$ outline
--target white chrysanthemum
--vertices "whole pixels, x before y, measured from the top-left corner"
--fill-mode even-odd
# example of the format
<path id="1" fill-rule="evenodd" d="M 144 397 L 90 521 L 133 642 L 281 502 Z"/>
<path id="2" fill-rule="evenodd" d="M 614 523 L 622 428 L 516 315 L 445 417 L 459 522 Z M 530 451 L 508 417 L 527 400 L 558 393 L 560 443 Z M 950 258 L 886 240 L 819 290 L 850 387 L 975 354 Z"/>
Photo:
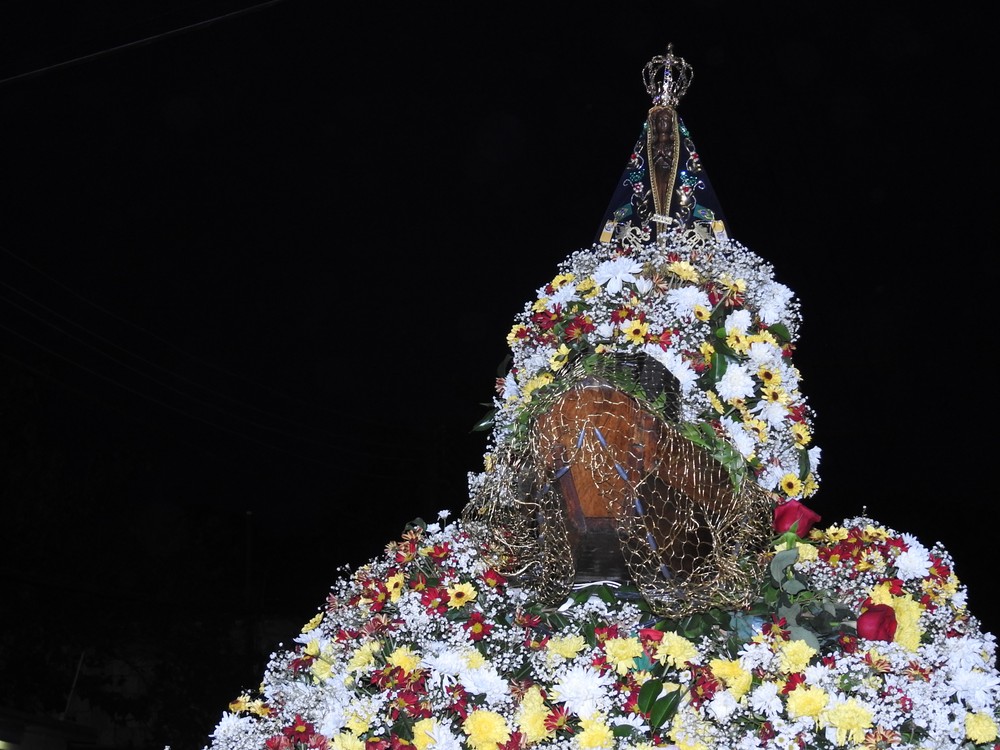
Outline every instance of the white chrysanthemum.
<path id="1" fill-rule="evenodd" d="M 589 717 L 597 711 L 606 709 L 609 699 L 608 691 L 613 683 L 613 677 L 610 672 L 603 676 L 589 666 L 577 665 L 565 671 L 554 685 L 552 693 L 553 700 L 563 703 L 569 711 L 581 717 Z"/>
<path id="2" fill-rule="evenodd" d="M 682 319 L 694 318 L 696 305 L 710 310 L 711 304 L 707 293 L 697 286 L 684 286 L 667 292 L 665 299 L 675 317 Z"/>
<path id="3" fill-rule="evenodd" d="M 748 458 L 756 449 L 756 440 L 744 427 L 742 423 L 727 417 L 722 417 L 721 422 L 726 433 L 733 445 L 740 453 L 744 458 Z"/>
<path id="4" fill-rule="evenodd" d="M 432 679 L 436 678 L 437 683 L 448 685 L 454 683 L 467 667 L 464 656 L 459 651 L 445 648 L 438 653 L 426 654 L 422 657 L 421 664 L 432 671 Z"/>
<path id="5" fill-rule="evenodd" d="M 783 711 L 783 704 L 776 684 L 772 682 L 764 682 L 753 690 L 749 698 L 749 703 L 752 709 L 756 712 L 764 715 L 773 720 L 777 716 Z"/>
<path id="6" fill-rule="evenodd" d="M 460 681 L 470 694 L 483 694 L 486 703 L 492 706 L 505 702 L 510 698 L 510 694 L 507 680 L 500 675 L 492 664 L 487 664 L 475 669 L 465 669 L 460 676 Z"/>
<path id="7" fill-rule="evenodd" d="M 780 366 L 783 362 L 781 348 L 769 342 L 761 341 L 755 341 L 749 347 L 746 354 L 755 367 L 763 365 Z"/>
<path id="8" fill-rule="evenodd" d="M 928 549 L 914 537 L 905 534 L 901 536 L 908 547 L 896 557 L 897 576 L 904 581 L 924 578 L 929 574 L 932 563 Z"/>
<path id="9" fill-rule="evenodd" d="M 641 273 L 642 265 L 631 258 L 623 257 L 619 257 L 602 262 L 598 265 L 593 274 L 595 282 L 604 287 L 609 293 L 616 294 L 621 291 L 624 282 L 634 283 L 637 279 L 636 275 Z"/>
<path id="10" fill-rule="evenodd" d="M 739 708 L 738 702 L 729 690 L 717 691 L 707 706 L 708 714 L 715 720 L 723 723 L 727 721 L 732 714 Z"/>
<path id="11" fill-rule="evenodd" d="M 979 638 L 967 636 L 946 639 L 942 647 L 946 654 L 948 663 L 954 670 L 963 671 L 992 668 L 994 657 L 994 648 L 992 643 Z"/>
<path id="12" fill-rule="evenodd" d="M 759 402 L 751 411 L 767 422 L 772 427 L 779 427 L 785 422 L 789 414 L 787 405 L 778 402 L 765 399 Z"/>
<path id="13" fill-rule="evenodd" d="M 785 322 L 789 318 L 788 308 L 794 297 L 793 292 L 786 286 L 777 282 L 772 282 L 762 286 L 754 298 L 759 301 L 758 316 L 767 325 Z"/>
<path id="14" fill-rule="evenodd" d="M 431 741 L 429 746 L 430 750 L 463 750 L 462 739 L 455 735 L 447 724 L 442 722 L 437 722 L 427 733 Z"/>
<path id="15" fill-rule="evenodd" d="M 250 716 L 242 716 L 228 712 L 224 712 L 219 722 L 210 736 L 214 738 L 217 743 L 229 747 L 240 747 L 244 740 L 251 741 L 251 745 L 255 734 L 254 729 L 256 723 Z"/>
<path id="16" fill-rule="evenodd" d="M 753 322 L 751 312 L 744 308 L 732 311 L 726 318 L 724 324 L 724 330 L 728 333 L 734 331 L 745 334 L 749 329 Z"/>
<path id="17" fill-rule="evenodd" d="M 554 309 L 557 305 L 564 307 L 570 302 L 580 299 L 575 286 L 571 284 L 565 284 L 558 289 L 554 290 L 552 294 L 546 294 L 545 289 L 539 290 L 538 295 L 539 299 L 547 299 L 547 309 Z"/>
<path id="18" fill-rule="evenodd" d="M 814 446 L 808 449 L 807 454 L 809 461 L 809 465 L 810 469 L 814 474 L 818 474 L 822 452 L 820 446 Z"/>
<path id="19" fill-rule="evenodd" d="M 717 393 L 724 402 L 733 399 L 746 399 L 754 394 L 754 379 L 742 364 L 730 364 L 717 385 Z"/>
<path id="20" fill-rule="evenodd" d="M 649 344 L 644 347 L 644 352 L 656 360 L 666 368 L 677 381 L 682 394 L 688 393 L 695 387 L 698 375 L 688 362 L 676 351 L 672 349 L 665 350 L 657 345 Z"/>

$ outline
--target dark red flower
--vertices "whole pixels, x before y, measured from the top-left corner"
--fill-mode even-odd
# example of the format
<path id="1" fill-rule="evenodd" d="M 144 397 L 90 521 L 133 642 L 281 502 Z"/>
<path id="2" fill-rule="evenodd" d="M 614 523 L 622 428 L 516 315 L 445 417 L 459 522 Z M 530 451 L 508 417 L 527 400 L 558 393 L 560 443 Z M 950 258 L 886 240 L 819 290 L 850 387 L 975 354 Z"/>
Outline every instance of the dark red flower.
<path id="1" fill-rule="evenodd" d="M 774 512 L 773 528 L 779 535 L 789 531 L 794 531 L 800 538 L 804 538 L 809 532 L 815 523 L 821 520 L 820 516 L 797 500 L 789 500 L 776 506 Z"/>
<path id="2" fill-rule="evenodd" d="M 869 604 L 858 618 L 857 623 L 857 630 L 859 637 L 869 640 L 892 641 L 897 628 L 897 622 L 894 610 L 891 606 L 884 604 Z"/>

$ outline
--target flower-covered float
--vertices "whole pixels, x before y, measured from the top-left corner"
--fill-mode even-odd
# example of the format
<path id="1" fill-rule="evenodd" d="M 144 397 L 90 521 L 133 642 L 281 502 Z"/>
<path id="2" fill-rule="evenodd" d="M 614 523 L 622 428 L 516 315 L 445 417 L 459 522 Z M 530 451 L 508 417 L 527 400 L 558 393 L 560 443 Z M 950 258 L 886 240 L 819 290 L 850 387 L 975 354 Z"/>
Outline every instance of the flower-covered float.
<path id="1" fill-rule="evenodd" d="M 443 511 L 432 524 L 416 518 L 376 559 L 340 571 L 326 602 L 289 645 L 273 652 L 259 689 L 236 696 L 214 730 L 207 750 L 470 750 L 676 748 L 683 750 L 782 748 L 990 748 L 999 746 L 1000 677 L 995 664 L 995 640 L 970 613 L 949 552 L 862 516 L 819 528 L 820 517 L 804 503 L 819 490 L 819 450 L 812 445 L 813 419 L 791 360 L 800 322 L 798 302 L 762 259 L 730 238 L 688 132 L 674 109 L 690 80 L 690 68 L 671 52 L 650 62 L 644 78 L 655 102 L 594 245 L 571 254 L 518 317 L 509 335 L 510 363 L 484 427 L 492 431 L 482 473 L 469 474 L 469 502 L 457 521 Z"/>

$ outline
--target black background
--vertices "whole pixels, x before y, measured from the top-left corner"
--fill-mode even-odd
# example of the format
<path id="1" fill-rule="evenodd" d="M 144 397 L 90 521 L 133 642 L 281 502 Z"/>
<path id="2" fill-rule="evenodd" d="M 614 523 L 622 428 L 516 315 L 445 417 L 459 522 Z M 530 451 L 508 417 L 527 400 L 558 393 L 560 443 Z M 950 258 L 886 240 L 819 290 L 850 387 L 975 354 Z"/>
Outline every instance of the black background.
<path id="1" fill-rule="evenodd" d="M 590 244 L 649 106 L 640 71 L 669 44 L 694 67 L 693 85 L 679 106 L 737 239 L 765 258 L 802 301 L 803 325 L 795 359 L 815 415 L 823 485 L 811 504 L 829 524 L 859 513 L 951 550 L 972 611 L 992 633 L 1000 624 L 993 596 L 995 322 L 986 307 L 994 292 L 989 100 L 992 85 L 983 21 L 967 10 L 788 3 L 623 3 L 584 11 L 578 4 L 338 5 L 310 0 L 244 2 L 8 4 L 2 8 L 0 62 L 0 497 L 3 503 L 2 706 L 50 714 L 62 711 L 77 665 L 120 656 L 148 676 L 142 699 L 114 707 L 154 726 L 152 745 L 198 748 L 231 697 L 257 684 L 267 652 L 315 613 L 340 567 L 370 559 L 414 517 L 462 510 L 467 472 L 480 470 L 486 435 L 470 429 L 485 412 L 513 318 L 569 252 Z M 74 694 L 111 702 L 100 676 L 84 676 Z"/>

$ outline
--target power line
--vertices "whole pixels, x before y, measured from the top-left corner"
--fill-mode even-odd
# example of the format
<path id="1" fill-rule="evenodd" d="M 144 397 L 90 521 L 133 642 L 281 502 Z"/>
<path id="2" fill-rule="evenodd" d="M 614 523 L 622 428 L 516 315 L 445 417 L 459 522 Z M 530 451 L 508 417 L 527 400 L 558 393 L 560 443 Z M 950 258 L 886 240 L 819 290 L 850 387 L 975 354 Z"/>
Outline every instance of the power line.
<path id="1" fill-rule="evenodd" d="M 154 35 L 115 46 L 22 73 L 0 80 L 0 86 L 30 78 L 71 66 L 92 61 L 125 50 L 147 45 L 165 38 L 188 32 L 266 8 L 277 4 L 283 0 L 267 0 L 252 6 L 227 13 Z"/>

